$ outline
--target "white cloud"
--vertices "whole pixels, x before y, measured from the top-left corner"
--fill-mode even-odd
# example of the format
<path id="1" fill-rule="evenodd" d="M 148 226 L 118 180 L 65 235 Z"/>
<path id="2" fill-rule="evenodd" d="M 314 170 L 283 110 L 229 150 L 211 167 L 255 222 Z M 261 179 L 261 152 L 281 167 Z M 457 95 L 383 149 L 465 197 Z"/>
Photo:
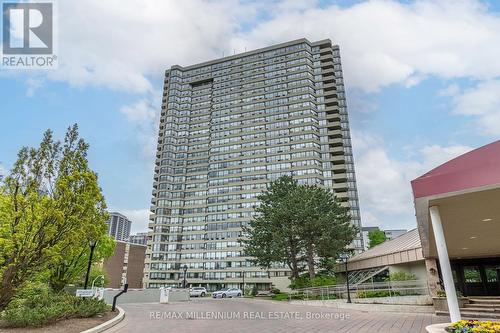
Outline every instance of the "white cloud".
<path id="1" fill-rule="evenodd" d="M 152 161 L 156 151 L 156 143 L 159 123 L 160 115 L 159 111 L 160 107 L 160 93 L 155 94 L 149 94 L 149 96 L 142 98 L 130 105 L 123 106 L 120 110 L 126 117 L 131 122 L 135 125 L 137 129 L 136 134 L 140 143 L 143 147 L 142 152 L 148 163 Z"/>
<path id="2" fill-rule="evenodd" d="M 395 1 L 374 0 L 361 3 L 345 8 L 331 6 L 320 9 L 313 6 L 306 9 L 277 12 L 272 20 L 261 23 L 248 33 L 241 33 L 238 39 L 234 41 L 235 45 L 255 47 L 305 36 L 313 40 L 326 38 L 330 38 L 341 46 L 344 70 L 347 84 L 352 87 L 361 87 L 369 92 L 394 83 L 401 83 L 411 86 L 427 75 L 435 75 L 446 78 L 467 77 L 486 79 L 500 76 L 500 63 L 497 56 L 500 52 L 500 17 L 488 11 L 479 1 L 417 1 L 406 5 Z"/>
<path id="3" fill-rule="evenodd" d="M 114 0 L 108 1 L 91 0 L 82 2 L 60 2 L 58 16 L 59 70 L 47 72 L 50 78 L 78 85 L 94 85 L 135 92 L 146 92 L 152 90 L 151 76 L 157 76 L 173 64 L 185 65 L 221 56 L 223 52 L 242 51 L 303 37 L 313 40 L 329 38 L 340 45 L 347 85 L 373 91 L 394 83 L 410 86 L 417 84 L 426 76 L 435 75 L 446 78 L 467 77 L 490 79 L 500 76 L 500 17 L 488 11 L 486 6 L 475 0 L 452 1 L 448 0 L 439 1 L 423 0 L 404 5 L 396 1 L 372 0 L 346 7 L 320 5 L 319 1 L 304 1 L 254 2 L 230 0 L 214 1 L 160 1 Z"/>
<path id="4" fill-rule="evenodd" d="M 461 92 L 459 89 L 454 90 L 451 95 L 455 113 L 458 114 L 472 117 L 475 120 L 480 133 L 497 137 L 500 135 L 500 80 L 489 80 L 491 81 L 481 82 L 474 87 Z"/>
<path id="5" fill-rule="evenodd" d="M 222 50 L 227 47 L 232 34 L 253 15 L 255 6 L 238 4 L 234 1 L 225 1 L 217 2 L 196 0 L 186 1 L 169 1 L 153 0 L 148 2 L 129 0 L 114 0 L 108 1 L 91 0 L 82 2 L 59 2 L 59 69 L 50 73 L 51 78 L 68 82 L 75 85 L 96 85 L 116 89 L 137 92 L 146 92 L 151 90 L 153 85 L 147 75 L 161 75 L 165 69 L 174 64 L 183 65 L 220 56 Z"/>
<path id="6" fill-rule="evenodd" d="M 5 176 L 4 177 L 8 174 L 8 171 L 0 162 L 0 178 L 2 178 L 1 176 Z"/>
<path id="7" fill-rule="evenodd" d="M 123 106 L 120 110 L 120 112 L 126 115 L 127 119 L 133 122 L 144 123 L 148 123 L 155 120 L 158 111 L 155 105 L 148 99 L 145 98 L 138 101 L 132 105 Z"/>
<path id="8" fill-rule="evenodd" d="M 383 140 L 376 136 L 354 132 L 353 145 L 355 153 L 356 172 L 363 224 L 369 226 L 380 225 L 386 228 L 394 228 L 403 227 L 410 228 L 415 227 L 416 223 L 414 216 L 413 198 L 410 181 L 445 162 L 472 149 L 467 146 L 458 145 L 442 146 L 436 145 L 424 146 L 416 150 L 416 155 L 406 158 L 393 158 L 386 149 Z"/>
<path id="9" fill-rule="evenodd" d="M 27 88 L 26 92 L 26 96 L 29 97 L 33 97 L 36 91 L 37 90 L 41 87 L 43 83 L 43 79 L 33 77 L 29 77 L 26 81 L 25 83 Z"/>

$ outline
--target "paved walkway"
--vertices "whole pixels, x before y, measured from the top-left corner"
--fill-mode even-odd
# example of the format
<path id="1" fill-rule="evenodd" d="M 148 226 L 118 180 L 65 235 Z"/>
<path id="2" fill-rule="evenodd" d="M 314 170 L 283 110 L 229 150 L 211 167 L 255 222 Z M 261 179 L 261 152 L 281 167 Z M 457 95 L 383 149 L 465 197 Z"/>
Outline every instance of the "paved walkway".
<path id="1" fill-rule="evenodd" d="M 122 308 L 127 312 L 124 321 L 105 332 L 140 333 L 173 332 L 177 333 L 190 332 L 207 332 L 211 333 L 226 332 L 266 332 L 289 333 L 297 332 L 304 333 L 312 332 L 368 333 L 380 332 L 387 333 L 424 333 L 426 326 L 435 323 L 447 322 L 448 318 L 427 314 L 372 312 L 365 312 L 353 310 L 340 310 L 288 304 L 284 302 L 248 299 L 215 299 L 202 298 L 183 303 L 165 304 L 153 303 L 131 304 L 123 304 Z"/>

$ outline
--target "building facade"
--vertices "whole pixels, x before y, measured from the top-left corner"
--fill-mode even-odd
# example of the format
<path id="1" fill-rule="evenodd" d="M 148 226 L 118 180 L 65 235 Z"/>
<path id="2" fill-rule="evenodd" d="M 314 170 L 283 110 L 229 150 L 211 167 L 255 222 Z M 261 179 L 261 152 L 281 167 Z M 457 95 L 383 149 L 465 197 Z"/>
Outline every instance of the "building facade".
<path id="1" fill-rule="evenodd" d="M 130 235 L 129 239 L 128 240 L 129 243 L 136 244 L 146 245 L 147 243 L 148 237 L 148 233 L 146 232 L 142 232 L 144 233 L 138 233 L 134 235 Z"/>
<path id="2" fill-rule="evenodd" d="M 131 226 L 131 221 L 127 217 L 120 213 L 116 212 L 109 212 L 110 217 L 108 221 L 105 222 L 108 227 L 108 235 L 112 236 L 115 240 L 122 241 L 126 241 L 129 239 Z"/>
<path id="3" fill-rule="evenodd" d="M 268 183 L 284 175 L 291 175 L 302 184 L 314 184 L 331 189 L 346 207 L 350 207 L 353 225 L 361 228 L 354 167 L 339 48 L 327 40 L 310 43 L 306 38 L 187 67 L 173 66 L 165 74 L 164 87 L 153 189 L 150 223 L 150 234 L 144 272 L 144 288 L 178 286 L 183 278 L 182 267 L 187 266 L 187 280 L 189 285 L 204 286 L 211 290 L 222 287 L 255 286 L 259 289 L 267 289 L 273 284 L 280 288 L 289 284 L 287 267 L 278 266 L 267 272 L 252 265 L 238 241 L 242 234 L 242 227 L 248 224 L 258 203 L 257 197 L 266 187 Z M 363 248 L 361 233 L 352 245 L 359 253 Z"/>
<path id="4" fill-rule="evenodd" d="M 111 288 L 121 288 L 125 283 L 129 283 L 129 288 L 142 288 L 143 270 L 145 257 L 146 245 L 126 243 L 128 242 L 117 241 L 114 251 L 112 256 L 104 260 L 103 266 L 109 280 L 106 287 Z"/>

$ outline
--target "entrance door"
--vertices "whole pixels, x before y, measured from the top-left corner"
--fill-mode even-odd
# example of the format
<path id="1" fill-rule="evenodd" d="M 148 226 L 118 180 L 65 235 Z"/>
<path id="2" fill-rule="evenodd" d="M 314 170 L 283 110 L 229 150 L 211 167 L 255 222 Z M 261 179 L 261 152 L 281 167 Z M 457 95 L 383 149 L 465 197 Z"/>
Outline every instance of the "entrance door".
<path id="1" fill-rule="evenodd" d="M 463 266 L 463 271 L 465 287 L 465 291 L 467 295 L 485 296 L 487 295 L 487 291 L 484 286 L 481 271 L 481 266 Z"/>
<path id="2" fill-rule="evenodd" d="M 485 282 L 488 296 L 489 295 L 500 295 L 500 265 L 493 265 L 491 266 L 485 266 Z"/>

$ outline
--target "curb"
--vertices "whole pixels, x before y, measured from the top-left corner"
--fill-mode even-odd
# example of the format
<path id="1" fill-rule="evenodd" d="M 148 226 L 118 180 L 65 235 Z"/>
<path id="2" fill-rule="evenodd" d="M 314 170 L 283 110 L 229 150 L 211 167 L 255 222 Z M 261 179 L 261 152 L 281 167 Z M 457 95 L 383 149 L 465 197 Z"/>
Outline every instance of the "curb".
<path id="1" fill-rule="evenodd" d="M 118 315 L 111 319 L 99 325 L 84 331 L 79 332 L 81 333 L 99 333 L 104 331 L 114 326 L 119 323 L 123 320 L 125 316 L 125 312 L 122 308 L 117 306 L 118 311 L 119 311 Z"/>

